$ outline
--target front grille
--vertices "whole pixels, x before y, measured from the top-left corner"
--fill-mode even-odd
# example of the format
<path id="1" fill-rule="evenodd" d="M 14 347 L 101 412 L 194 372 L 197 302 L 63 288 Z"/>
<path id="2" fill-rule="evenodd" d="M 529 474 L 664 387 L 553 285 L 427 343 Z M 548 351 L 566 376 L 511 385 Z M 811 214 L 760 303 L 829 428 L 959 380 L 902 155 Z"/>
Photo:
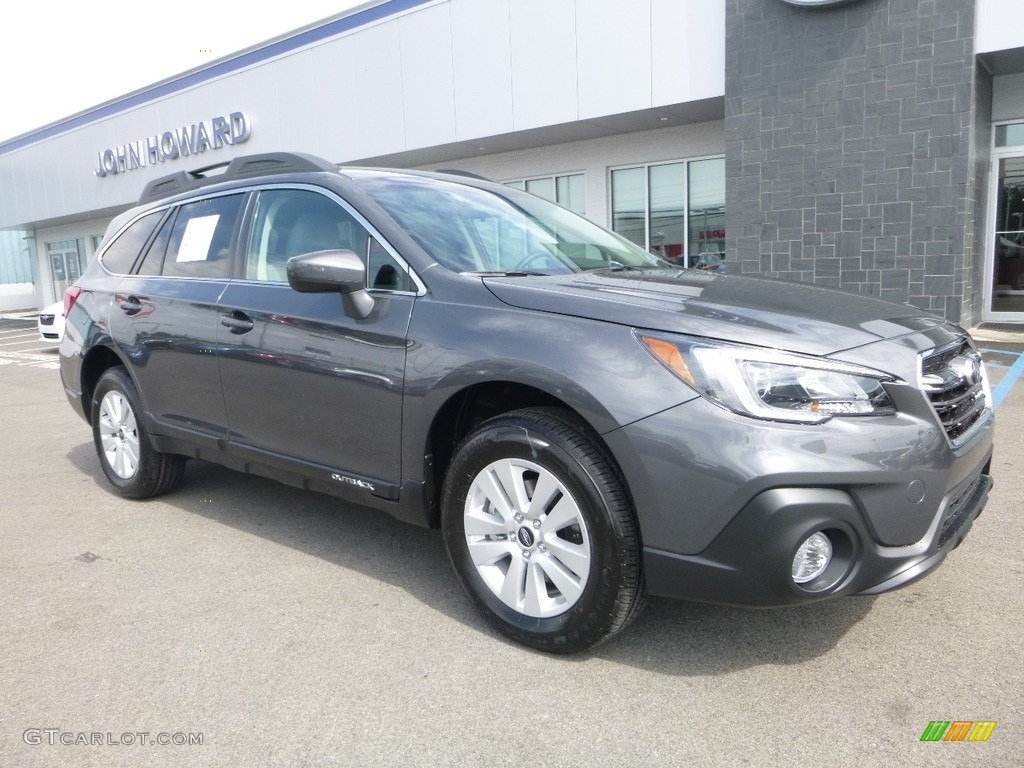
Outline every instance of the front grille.
<path id="1" fill-rule="evenodd" d="M 50 326 L 54 324 L 55 319 L 55 315 L 49 314 L 39 314 L 39 321 L 41 325 Z"/>
<path id="2" fill-rule="evenodd" d="M 984 388 L 983 364 L 980 354 L 965 338 L 955 343 L 934 351 L 922 359 L 921 385 L 928 397 L 949 439 L 955 443 L 966 435 L 970 429 L 982 416 L 987 406 Z"/>

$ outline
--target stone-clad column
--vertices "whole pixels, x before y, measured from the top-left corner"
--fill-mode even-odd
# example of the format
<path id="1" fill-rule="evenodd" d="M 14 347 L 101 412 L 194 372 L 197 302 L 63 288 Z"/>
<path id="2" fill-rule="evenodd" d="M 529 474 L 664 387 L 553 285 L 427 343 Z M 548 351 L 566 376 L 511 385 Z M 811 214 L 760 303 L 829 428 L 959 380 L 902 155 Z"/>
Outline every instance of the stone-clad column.
<path id="1" fill-rule="evenodd" d="M 989 81 L 973 56 L 974 6 L 973 0 L 860 0 L 835 7 L 795 7 L 782 0 L 726 0 L 726 108 L 727 248 L 739 272 L 810 282 L 913 304 L 969 325 L 980 314 L 978 248 L 985 220 L 978 207 L 984 203 L 984 157 L 988 152 L 986 107 Z"/>

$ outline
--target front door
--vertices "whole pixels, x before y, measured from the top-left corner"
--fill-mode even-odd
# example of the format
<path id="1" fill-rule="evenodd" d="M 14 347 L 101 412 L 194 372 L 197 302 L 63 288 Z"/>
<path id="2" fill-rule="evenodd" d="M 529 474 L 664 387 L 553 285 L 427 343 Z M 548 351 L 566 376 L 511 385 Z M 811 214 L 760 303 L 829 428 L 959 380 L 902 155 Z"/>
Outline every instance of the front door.
<path id="1" fill-rule="evenodd" d="M 299 462 L 304 474 L 323 474 L 323 480 L 357 485 L 387 498 L 392 492 L 383 488 L 400 484 L 401 418 L 408 328 L 415 299 L 404 264 L 393 258 L 356 215 L 336 198 L 313 189 L 289 188 L 260 191 L 246 247 L 244 279 L 230 282 L 221 299 L 220 365 L 232 447 L 255 460 L 277 465 Z M 356 319 L 345 315 L 339 293 L 305 294 L 294 291 L 287 283 L 285 263 L 290 256 L 327 249 L 349 249 L 363 257 L 374 276 L 369 285 L 377 303 L 368 318 Z"/>

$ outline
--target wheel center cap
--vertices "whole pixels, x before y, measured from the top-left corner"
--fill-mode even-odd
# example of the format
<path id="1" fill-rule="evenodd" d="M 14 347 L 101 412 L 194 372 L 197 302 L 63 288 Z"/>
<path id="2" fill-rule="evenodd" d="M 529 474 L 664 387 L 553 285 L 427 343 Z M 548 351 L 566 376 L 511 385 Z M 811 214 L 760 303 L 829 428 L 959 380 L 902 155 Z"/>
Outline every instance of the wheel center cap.
<path id="1" fill-rule="evenodd" d="M 517 538 L 519 542 L 523 547 L 528 548 L 532 547 L 535 541 L 533 532 L 527 527 L 523 526 L 517 532 Z"/>

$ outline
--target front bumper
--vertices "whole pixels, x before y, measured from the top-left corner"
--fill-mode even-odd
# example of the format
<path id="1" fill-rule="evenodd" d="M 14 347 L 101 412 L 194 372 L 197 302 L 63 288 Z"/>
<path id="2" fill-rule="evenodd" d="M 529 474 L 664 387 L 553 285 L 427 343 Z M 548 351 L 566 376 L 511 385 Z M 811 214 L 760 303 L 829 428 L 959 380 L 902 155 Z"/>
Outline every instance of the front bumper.
<path id="1" fill-rule="evenodd" d="M 949 552 L 959 545 L 984 507 L 992 484 L 987 458 L 984 466 L 946 496 L 924 539 L 911 545 L 892 547 L 875 542 L 853 497 L 843 490 L 817 488 L 780 488 L 762 492 L 747 505 L 705 551 L 697 555 L 681 555 L 645 547 L 644 564 L 648 590 L 653 594 L 691 600 L 753 606 L 792 605 L 843 594 L 877 594 L 911 584 L 941 564 Z M 800 586 L 791 579 L 791 563 L 800 543 L 816 531 L 824 531 L 833 543 L 833 560 L 820 578 Z"/>
<path id="2" fill-rule="evenodd" d="M 961 443 L 951 444 L 921 392 L 900 392 L 902 410 L 892 417 L 836 418 L 823 424 L 806 426 L 760 421 L 740 416 L 700 399 L 667 410 L 603 436 L 622 468 L 634 502 L 644 546 L 645 576 L 650 593 L 682 599 L 752 606 L 791 605 L 837 595 L 882 592 L 908 584 L 934 569 L 963 538 L 987 502 L 994 416 L 989 410 Z M 833 564 L 810 584 L 796 585 L 791 574 L 793 559 L 802 542 L 816 531 L 825 531 L 834 546 Z"/>

